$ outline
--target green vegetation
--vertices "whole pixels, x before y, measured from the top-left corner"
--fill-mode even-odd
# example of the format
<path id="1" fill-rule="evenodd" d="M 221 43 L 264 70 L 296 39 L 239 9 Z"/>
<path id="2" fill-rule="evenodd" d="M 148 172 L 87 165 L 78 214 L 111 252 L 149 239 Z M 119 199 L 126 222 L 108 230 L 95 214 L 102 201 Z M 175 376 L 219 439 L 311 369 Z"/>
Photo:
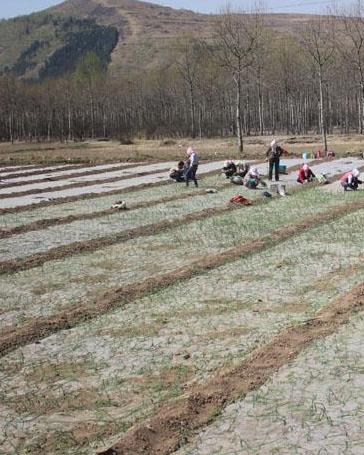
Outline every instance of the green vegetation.
<path id="1" fill-rule="evenodd" d="M 364 210 L 351 215 L 311 229 L 265 251 L 258 251 L 247 259 L 240 259 L 156 292 L 70 330 L 61 331 L 39 343 L 19 349 L 2 359 L 1 384 L 0 391 L 4 404 L 4 416 L 0 425 L 9 435 L 0 448 L 5 453 L 38 453 L 87 454 L 98 448 L 112 445 L 130 426 L 151 415 L 162 404 L 180 397 L 196 382 L 204 382 L 221 367 L 229 368 L 242 361 L 257 347 L 271 341 L 273 336 L 288 326 L 299 324 L 315 316 L 316 312 L 337 296 L 345 293 L 362 280 L 362 228 Z M 331 406 L 337 406 L 324 383 L 332 385 L 332 390 L 340 392 L 343 382 L 332 383 L 335 375 L 338 380 L 337 361 L 345 377 L 345 398 L 360 398 L 360 388 L 355 388 L 354 363 L 346 361 L 346 351 L 336 360 L 336 352 L 320 356 L 307 368 L 302 356 L 298 359 L 295 377 L 284 375 L 288 368 L 281 373 L 280 383 L 270 384 L 248 397 L 247 403 L 240 402 L 238 408 L 248 407 L 249 412 L 242 415 L 268 432 L 273 419 L 275 435 L 286 429 L 282 416 L 291 421 L 297 413 L 305 424 L 300 435 L 309 429 L 315 444 L 315 429 L 326 425 L 322 402 L 328 410 L 327 397 L 331 400 Z M 287 216 L 295 211 L 288 199 L 281 199 L 279 205 L 269 204 L 274 218 L 280 218 L 284 203 Z M 262 224 L 268 229 L 273 229 L 273 222 L 256 210 L 249 215 L 255 225 Z M 355 429 L 361 413 L 356 412 L 342 414 L 348 428 Z M 219 431 L 219 442 L 230 441 L 228 426 Z M 78 266 L 78 274 L 97 270 L 94 262 L 83 268 Z M 35 270 L 30 270 L 24 279 L 35 282 Z M 62 275 L 61 263 L 51 265 L 57 275 Z M 326 341 L 319 341 L 313 348 L 316 356 L 318 350 Z M 230 422 L 239 424 L 241 416 L 237 415 Z M 295 201 L 298 205 L 304 201 L 302 193 Z M 106 422 L 110 429 L 105 434 L 102 426 Z M 185 244 L 190 245 L 190 238 L 183 234 Z M 70 280 L 63 276 L 64 285 L 69 287 Z M 256 431 L 258 447 L 263 442 Z M 240 235 L 244 229 L 244 221 L 240 221 Z M 129 254 L 125 249 L 118 254 L 125 257 Z M 238 447 L 236 440 L 232 439 L 232 449 Z M 153 274 L 160 261 L 154 260 Z M 323 398 L 315 399 L 316 390 Z M 121 266 L 117 272 L 121 283 Z M 214 243 L 212 236 L 204 241 Z M 138 254 L 149 250 L 138 248 Z M 230 418 L 223 416 L 223 425 Z M 204 453 L 233 453 L 220 451 Z M 337 447 L 344 447 L 338 439 Z M 285 410 L 276 414 L 275 409 Z M 47 279 L 48 271 L 42 272 Z M 359 191 L 354 197 L 361 197 Z"/>
<path id="2" fill-rule="evenodd" d="M 0 41 L 3 46 L 0 56 L 0 69 L 3 73 L 10 74 L 28 79 L 43 79 L 47 77 L 54 77 L 73 71 L 82 58 L 92 51 L 99 60 L 102 68 L 106 69 L 110 59 L 110 55 L 118 40 L 118 31 L 115 27 L 98 25 L 93 19 L 84 19 L 58 14 L 40 13 L 0 22 Z"/>

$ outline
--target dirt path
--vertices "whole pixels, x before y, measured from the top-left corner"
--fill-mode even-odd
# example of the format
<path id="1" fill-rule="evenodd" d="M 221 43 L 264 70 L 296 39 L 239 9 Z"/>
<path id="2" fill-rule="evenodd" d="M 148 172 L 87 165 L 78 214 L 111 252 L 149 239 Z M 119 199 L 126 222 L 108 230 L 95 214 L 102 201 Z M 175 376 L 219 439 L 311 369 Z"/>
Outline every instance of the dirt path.
<path id="1" fill-rule="evenodd" d="M 342 325 L 348 322 L 353 314 L 363 310 L 364 304 L 364 284 L 362 283 L 347 294 L 340 297 L 317 313 L 316 317 L 307 321 L 303 324 L 291 327 L 279 334 L 267 345 L 252 352 L 248 359 L 236 368 L 229 371 L 221 371 L 204 384 L 192 386 L 181 398 L 172 403 L 161 407 L 157 413 L 146 423 L 131 429 L 118 444 L 109 449 L 97 452 L 101 455 L 164 455 L 171 454 L 188 441 L 190 435 L 197 430 L 213 421 L 229 403 L 242 398 L 248 393 L 259 388 L 275 373 L 283 366 L 296 357 L 307 346 L 315 340 L 326 337 L 332 334 Z"/>
<path id="2" fill-rule="evenodd" d="M 278 229 L 259 239 L 248 243 L 244 242 L 222 253 L 207 256 L 203 259 L 167 273 L 152 277 L 145 280 L 143 282 L 109 290 L 98 300 L 86 303 L 81 302 L 74 307 L 52 316 L 48 317 L 29 319 L 22 327 L 6 329 L 0 336 L 0 355 L 4 355 L 20 346 L 40 340 L 61 330 L 69 329 L 81 323 L 99 316 L 158 290 L 188 279 L 198 274 L 202 274 L 210 269 L 218 267 L 240 258 L 245 257 L 276 245 L 306 230 L 339 218 L 360 209 L 364 208 L 364 201 L 349 203 L 319 214 L 314 217 L 308 217 L 299 222 Z"/>

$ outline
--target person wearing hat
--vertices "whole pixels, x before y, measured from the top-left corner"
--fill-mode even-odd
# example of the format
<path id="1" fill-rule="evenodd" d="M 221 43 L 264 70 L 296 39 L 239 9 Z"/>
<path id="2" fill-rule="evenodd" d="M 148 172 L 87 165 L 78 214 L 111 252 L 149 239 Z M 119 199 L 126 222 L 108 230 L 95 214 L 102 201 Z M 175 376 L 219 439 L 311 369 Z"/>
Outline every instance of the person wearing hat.
<path id="1" fill-rule="evenodd" d="M 237 167 L 235 163 L 231 160 L 225 162 L 223 167 L 222 169 L 222 173 L 224 173 L 226 177 L 226 178 L 230 178 L 234 176 L 235 175 L 237 171 Z"/>
<path id="2" fill-rule="evenodd" d="M 185 181 L 184 174 L 184 168 L 185 164 L 184 161 L 179 161 L 176 167 L 171 169 L 169 177 L 177 182 L 183 182 Z"/>
<path id="3" fill-rule="evenodd" d="M 249 171 L 247 175 L 247 177 L 246 186 L 251 189 L 256 189 L 261 179 L 259 172 L 257 168 L 258 167 L 252 167 Z"/>
<path id="4" fill-rule="evenodd" d="M 348 189 L 349 188 L 353 190 L 357 190 L 358 189 L 358 185 L 363 183 L 360 179 L 359 181 L 360 171 L 357 169 L 353 169 L 352 171 L 345 173 L 342 177 L 340 181 L 341 185 L 344 189 L 344 191 L 347 191 Z"/>
<path id="5" fill-rule="evenodd" d="M 305 162 L 300 168 L 298 172 L 298 176 L 297 181 L 298 183 L 303 184 L 307 182 L 312 182 L 315 177 L 315 175 L 307 164 Z"/>
<path id="6" fill-rule="evenodd" d="M 237 170 L 236 174 L 243 178 L 246 176 L 249 171 L 250 167 L 251 166 L 247 163 L 243 161 L 238 161 L 236 162 Z"/>
<path id="7" fill-rule="evenodd" d="M 243 184 L 243 180 L 244 178 L 247 174 L 251 166 L 243 161 L 237 161 L 235 162 L 231 160 L 225 162 L 222 171 L 225 174 L 226 178 L 230 178 L 230 182 L 237 184 Z"/>
<path id="8" fill-rule="evenodd" d="M 275 181 L 279 181 L 279 172 L 280 158 L 284 151 L 277 143 L 275 139 L 274 138 L 267 152 L 266 153 L 266 158 L 269 163 L 269 180 L 272 181 L 273 172 L 273 168 L 274 168 L 275 174 Z"/>
<path id="9" fill-rule="evenodd" d="M 189 147 L 186 153 L 188 158 L 189 164 L 189 166 L 185 175 L 186 184 L 187 188 L 189 185 L 189 181 L 192 180 L 197 188 L 198 186 L 198 181 L 197 183 L 196 173 L 198 168 L 199 162 L 199 158 L 197 154 L 193 149 L 192 147 Z"/>

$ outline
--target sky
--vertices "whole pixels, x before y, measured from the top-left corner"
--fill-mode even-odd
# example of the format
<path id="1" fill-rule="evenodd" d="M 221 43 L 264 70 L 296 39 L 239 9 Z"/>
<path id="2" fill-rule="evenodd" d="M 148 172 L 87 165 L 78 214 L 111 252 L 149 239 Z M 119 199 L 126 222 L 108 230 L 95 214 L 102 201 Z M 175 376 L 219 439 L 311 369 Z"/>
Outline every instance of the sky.
<path id="1" fill-rule="evenodd" d="M 332 4 L 332 0 L 264 0 L 263 2 L 266 8 L 269 12 L 273 12 L 286 13 L 290 12 L 303 13 L 317 13 L 324 12 L 324 9 Z M 0 18 L 8 18 L 28 14 L 32 12 L 38 11 L 57 4 L 62 3 L 63 0 L 0 0 Z M 155 0 L 151 3 L 157 3 L 165 6 L 169 6 L 177 8 L 183 8 L 206 13 L 216 13 L 226 4 L 226 0 Z M 229 0 L 231 7 L 245 9 L 249 8 L 250 0 Z M 352 4 L 352 0 L 339 0 L 340 6 Z"/>

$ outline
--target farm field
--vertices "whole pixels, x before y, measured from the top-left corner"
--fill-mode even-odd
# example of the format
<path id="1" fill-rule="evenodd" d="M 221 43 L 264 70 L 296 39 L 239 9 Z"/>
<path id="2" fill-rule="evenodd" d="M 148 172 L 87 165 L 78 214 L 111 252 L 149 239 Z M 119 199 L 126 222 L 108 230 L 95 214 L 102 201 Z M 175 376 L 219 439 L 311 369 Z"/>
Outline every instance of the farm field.
<path id="1" fill-rule="evenodd" d="M 35 165 L 30 159 L 12 167 L 4 162 L 0 171 L 4 187 L 0 189 L 0 428 L 0 454 L 176 454 L 180 455 L 283 454 L 298 453 L 361 454 L 364 447 L 362 420 L 364 405 L 362 363 L 364 316 L 363 256 L 364 190 L 344 192 L 335 180 L 353 167 L 364 169 L 364 160 L 354 156 L 312 162 L 313 172 L 326 174 L 333 182 L 326 186 L 300 185 L 295 181 L 301 158 L 284 158 L 289 173 L 281 176 L 288 196 L 264 198 L 265 186 L 255 190 L 233 185 L 220 174 L 221 158 L 200 164 L 199 188 L 168 182 L 168 170 L 174 162 L 164 161 L 148 163 L 141 153 L 135 163 Z M 248 206 L 228 204 L 234 194 L 241 194 L 252 203 Z M 128 211 L 110 209 L 115 201 L 126 200 Z M 267 164 L 257 161 L 259 172 L 266 174 Z"/>
<path id="2" fill-rule="evenodd" d="M 132 144 L 126 145 L 116 141 L 99 142 L 95 141 L 60 143 L 8 143 L 0 144 L 0 162 L 2 167 L 13 165 L 21 166 L 37 165 L 72 164 L 96 163 L 100 164 L 114 161 L 131 162 L 150 161 L 154 162 L 176 160 L 189 145 L 194 145 L 200 152 L 201 156 L 209 160 L 239 158 L 236 154 L 235 140 L 222 138 L 202 139 L 188 139 L 151 140 L 135 139 Z M 337 154 L 341 156 L 351 156 L 362 155 L 362 136 L 354 134 L 347 135 L 343 134 L 328 134 L 328 140 Z M 299 155 L 303 152 L 311 153 L 321 147 L 321 139 L 320 135 L 294 136 L 281 135 L 280 140 L 290 152 Z M 272 139 L 266 136 L 245 137 L 244 146 L 244 159 L 251 159 L 262 158 Z"/>

